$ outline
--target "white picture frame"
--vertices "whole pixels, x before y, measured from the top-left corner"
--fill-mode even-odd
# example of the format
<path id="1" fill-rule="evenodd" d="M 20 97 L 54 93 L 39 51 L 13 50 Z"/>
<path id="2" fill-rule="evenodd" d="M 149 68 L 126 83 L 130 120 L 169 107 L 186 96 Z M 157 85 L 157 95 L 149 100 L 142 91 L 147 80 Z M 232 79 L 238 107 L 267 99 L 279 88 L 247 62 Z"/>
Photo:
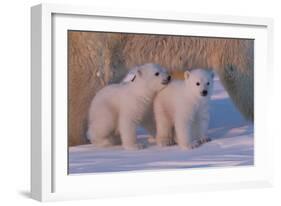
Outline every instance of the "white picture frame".
<path id="1" fill-rule="evenodd" d="M 32 60 L 31 77 L 32 81 L 31 90 L 32 95 L 31 106 L 32 110 L 31 121 L 32 125 L 31 134 L 31 198 L 41 201 L 76 199 L 159 193 L 171 193 L 195 191 L 207 191 L 217 189 L 230 189 L 254 187 L 265 187 L 272 186 L 273 178 L 273 138 L 267 126 L 268 119 L 267 110 L 270 104 L 267 90 L 261 85 L 266 83 L 270 87 L 269 79 L 272 75 L 273 27 L 272 19 L 267 18 L 193 14 L 183 13 L 162 13 L 158 12 L 118 10 L 107 8 L 95 8 L 89 7 L 49 4 L 41 4 L 31 8 L 31 40 Z M 67 134 L 65 129 L 66 125 L 66 97 L 65 92 L 67 87 L 66 80 L 66 74 L 64 69 L 54 69 L 65 67 L 66 51 L 65 31 L 69 29 L 86 30 L 145 32 L 169 34 L 177 34 L 187 32 L 182 28 L 191 23 L 194 27 L 194 31 L 189 31 L 188 35 L 203 36 L 234 37 L 256 38 L 255 51 L 255 142 L 254 166 L 250 167 L 197 169 L 188 170 L 126 172 L 102 174 L 77 175 L 71 176 L 67 175 L 67 140 L 64 138 Z M 153 26 L 155 22 L 163 24 L 174 24 L 176 29 L 168 32 L 165 28 L 155 31 Z M 107 24 L 92 23 L 96 18 L 105 19 Z M 136 22 L 140 23 L 138 27 L 129 27 Z M 113 22 L 118 19 L 123 22 L 118 25 Z M 207 31 L 204 27 L 210 27 L 214 28 Z M 154 184 L 147 185 L 148 182 Z"/>

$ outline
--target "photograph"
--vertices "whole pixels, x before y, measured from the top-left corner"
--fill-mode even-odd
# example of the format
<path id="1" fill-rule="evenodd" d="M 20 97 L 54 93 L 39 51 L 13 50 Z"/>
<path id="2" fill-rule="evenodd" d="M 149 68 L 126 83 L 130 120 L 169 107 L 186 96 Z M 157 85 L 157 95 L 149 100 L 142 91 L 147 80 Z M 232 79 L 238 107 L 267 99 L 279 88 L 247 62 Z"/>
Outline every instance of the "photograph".
<path id="1" fill-rule="evenodd" d="M 247 166 L 254 166 L 254 39 L 160 34 L 67 30 L 67 101 L 68 175 L 117 172 L 145 171 L 152 170 L 159 171 L 198 168 L 211 168 Z"/>

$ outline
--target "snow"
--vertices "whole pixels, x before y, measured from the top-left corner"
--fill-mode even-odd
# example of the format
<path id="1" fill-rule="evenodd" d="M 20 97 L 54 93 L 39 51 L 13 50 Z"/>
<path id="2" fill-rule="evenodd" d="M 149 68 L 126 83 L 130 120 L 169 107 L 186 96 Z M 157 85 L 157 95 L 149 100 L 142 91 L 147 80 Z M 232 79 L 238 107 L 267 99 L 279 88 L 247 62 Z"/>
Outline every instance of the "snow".
<path id="1" fill-rule="evenodd" d="M 225 167 L 234 166 L 253 165 L 254 142 L 253 135 L 253 124 L 245 120 L 234 106 L 225 90 L 220 83 L 218 77 L 215 77 L 214 91 L 211 98 L 210 107 L 211 119 L 208 134 L 212 141 L 204 144 L 197 148 L 190 150 L 182 150 L 177 146 L 163 147 L 159 147 L 153 142 L 148 141 L 146 132 L 141 128 L 138 129 L 138 140 L 146 146 L 143 150 L 129 151 L 125 150 L 120 146 L 115 146 L 108 148 L 97 148 L 92 144 L 75 146 L 69 148 L 69 174 L 128 171 L 143 170 L 175 169 L 186 168 L 213 167 Z"/>

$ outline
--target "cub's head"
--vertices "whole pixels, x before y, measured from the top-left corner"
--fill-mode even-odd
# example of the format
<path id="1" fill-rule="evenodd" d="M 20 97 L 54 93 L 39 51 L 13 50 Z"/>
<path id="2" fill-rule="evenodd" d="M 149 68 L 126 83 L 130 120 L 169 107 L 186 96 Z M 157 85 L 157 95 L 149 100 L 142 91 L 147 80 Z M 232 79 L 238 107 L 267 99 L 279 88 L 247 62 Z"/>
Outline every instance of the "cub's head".
<path id="1" fill-rule="evenodd" d="M 122 82 L 131 82 L 135 84 L 137 84 L 146 88 L 152 91 L 157 92 L 161 90 L 166 87 L 166 85 L 170 82 L 171 78 L 166 69 L 157 64 L 148 63 L 143 65 L 138 66 L 130 71 L 123 80 Z"/>
<path id="2" fill-rule="evenodd" d="M 191 71 L 186 71 L 184 74 L 184 78 L 187 85 L 188 85 L 189 91 L 193 93 L 196 97 L 201 97 L 203 98 L 210 97 L 211 94 L 213 89 L 213 82 L 214 74 L 211 70 L 207 69 L 195 69 Z"/>

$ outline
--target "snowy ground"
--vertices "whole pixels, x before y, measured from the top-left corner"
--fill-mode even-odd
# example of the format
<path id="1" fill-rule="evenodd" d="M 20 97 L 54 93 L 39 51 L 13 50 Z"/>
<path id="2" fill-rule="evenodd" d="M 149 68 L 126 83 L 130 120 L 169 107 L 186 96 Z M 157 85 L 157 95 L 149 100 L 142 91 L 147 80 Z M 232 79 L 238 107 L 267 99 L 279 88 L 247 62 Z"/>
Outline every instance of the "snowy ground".
<path id="1" fill-rule="evenodd" d="M 96 148 L 92 145 L 82 145 L 69 148 L 69 174 L 85 173 L 108 172 L 142 170 L 155 169 L 153 170 L 164 169 L 187 168 L 232 166 L 249 165 L 253 165 L 253 125 L 245 120 L 240 114 L 232 103 L 229 97 L 219 82 L 218 78 L 215 78 L 214 92 L 212 96 L 210 105 L 211 111 L 211 115 L 210 126 L 208 131 L 208 135 L 213 141 L 204 144 L 196 149 L 185 151 L 176 146 L 161 148 L 151 142 L 145 149 L 137 151 L 125 151 L 120 146 L 116 146 L 104 149 Z M 139 141 L 147 143 L 146 135 L 144 130 L 139 129 L 138 135 Z"/>

